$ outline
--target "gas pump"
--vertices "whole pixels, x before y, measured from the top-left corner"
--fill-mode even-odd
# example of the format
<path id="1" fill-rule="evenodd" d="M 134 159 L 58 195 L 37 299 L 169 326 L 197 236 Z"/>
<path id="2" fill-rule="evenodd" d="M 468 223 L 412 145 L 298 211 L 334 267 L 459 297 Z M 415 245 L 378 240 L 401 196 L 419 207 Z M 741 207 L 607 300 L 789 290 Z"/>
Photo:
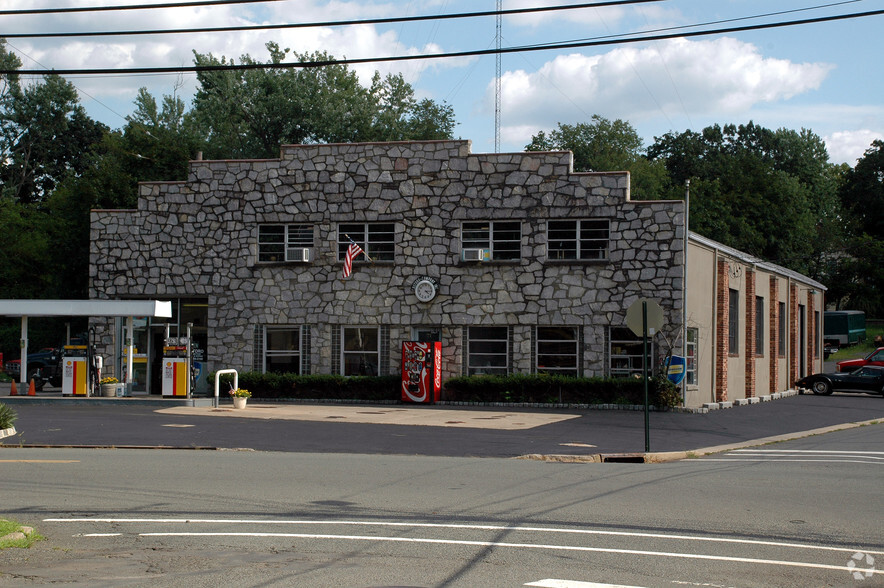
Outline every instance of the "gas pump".
<path id="1" fill-rule="evenodd" d="M 189 397 L 190 393 L 189 337 L 167 337 L 164 341 L 162 365 L 162 396 Z"/>
<path id="2" fill-rule="evenodd" d="M 89 390 L 89 382 L 88 345 L 65 345 L 62 361 L 62 396 L 88 396 Z"/>

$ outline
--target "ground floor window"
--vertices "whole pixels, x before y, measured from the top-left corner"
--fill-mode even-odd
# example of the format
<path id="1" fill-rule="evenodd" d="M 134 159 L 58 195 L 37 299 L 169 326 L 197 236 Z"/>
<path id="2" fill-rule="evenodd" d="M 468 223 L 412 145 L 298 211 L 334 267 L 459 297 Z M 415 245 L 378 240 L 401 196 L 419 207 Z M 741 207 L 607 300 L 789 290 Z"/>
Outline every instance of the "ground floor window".
<path id="1" fill-rule="evenodd" d="M 687 329 L 686 336 L 686 348 L 685 385 L 697 385 L 696 363 L 697 355 L 698 329 Z"/>
<path id="2" fill-rule="evenodd" d="M 343 327 L 342 340 L 342 355 L 343 375 L 347 376 L 366 375 L 374 376 L 379 374 L 380 358 L 380 329 L 376 327 Z"/>
<path id="3" fill-rule="evenodd" d="M 538 326 L 536 330 L 536 371 L 540 373 L 547 373 L 571 376 L 578 376 L 578 327 L 542 327 Z"/>
<path id="4" fill-rule="evenodd" d="M 643 372 L 642 357 L 643 340 L 627 328 L 610 328 L 610 356 L 609 372 L 611 377 L 627 377 L 635 375 L 641 376 Z M 654 356 L 653 347 L 653 341 L 649 339 L 648 372 L 652 373 L 655 367 L 651 361 Z"/>
<path id="5" fill-rule="evenodd" d="M 467 358 L 468 375 L 489 374 L 495 374 L 504 375 L 508 373 L 509 365 L 509 327 L 494 327 L 469 327 L 468 331 Z"/>
<path id="6" fill-rule="evenodd" d="M 302 328 L 298 326 L 267 326 L 264 333 L 264 357 L 263 372 L 302 374 L 301 360 L 302 354 Z"/>

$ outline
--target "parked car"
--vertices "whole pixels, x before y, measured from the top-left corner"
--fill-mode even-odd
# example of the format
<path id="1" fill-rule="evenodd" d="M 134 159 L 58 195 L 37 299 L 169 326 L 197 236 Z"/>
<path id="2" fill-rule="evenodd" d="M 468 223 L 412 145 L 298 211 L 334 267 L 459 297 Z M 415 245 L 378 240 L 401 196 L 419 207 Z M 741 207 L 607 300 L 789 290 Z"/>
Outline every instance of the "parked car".
<path id="1" fill-rule="evenodd" d="M 825 373 L 814 374 L 801 379 L 796 382 L 797 387 L 809 389 L 815 394 L 822 395 L 828 395 L 835 391 L 861 392 L 863 393 L 884 395 L 884 367 L 873 365 L 865 365 L 851 372 Z"/>
<path id="2" fill-rule="evenodd" d="M 884 347 L 878 347 L 878 348 L 865 357 L 861 358 L 840 361 L 836 364 L 838 372 L 850 372 L 867 365 L 884 366 Z"/>

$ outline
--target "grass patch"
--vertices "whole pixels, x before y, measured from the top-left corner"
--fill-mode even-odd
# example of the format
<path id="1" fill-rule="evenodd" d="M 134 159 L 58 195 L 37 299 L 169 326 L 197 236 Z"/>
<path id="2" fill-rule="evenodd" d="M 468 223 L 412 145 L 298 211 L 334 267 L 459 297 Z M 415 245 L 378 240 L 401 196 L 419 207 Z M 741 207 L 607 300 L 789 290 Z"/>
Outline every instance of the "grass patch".
<path id="1" fill-rule="evenodd" d="M 838 352 L 829 356 L 829 361 L 840 361 L 865 357 L 867 355 L 877 348 L 874 342 L 875 337 L 879 335 L 884 337 L 884 326 L 867 326 L 866 331 L 866 338 L 865 342 L 853 346 L 840 348 Z"/>
<path id="2" fill-rule="evenodd" d="M 32 528 L 23 526 L 14 521 L 4 519 L 0 519 L 0 549 L 13 548 L 29 548 L 36 542 L 44 539 L 44 537 L 35 532 Z M 25 537 L 2 539 L 14 533 L 23 533 Z"/>

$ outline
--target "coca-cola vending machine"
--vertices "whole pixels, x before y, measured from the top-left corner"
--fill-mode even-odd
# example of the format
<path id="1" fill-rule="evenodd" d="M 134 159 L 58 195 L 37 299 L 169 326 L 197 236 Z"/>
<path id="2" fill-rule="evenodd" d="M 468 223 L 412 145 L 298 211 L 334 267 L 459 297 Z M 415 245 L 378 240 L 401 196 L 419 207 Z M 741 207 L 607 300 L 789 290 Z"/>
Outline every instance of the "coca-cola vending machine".
<path id="1" fill-rule="evenodd" d="M 440 399 L 441 385 L 441 342 L 426 342 L 408 341 L 402 343 L 402 393 L 401 398 L 403 402 L 434 403 Z"/>

